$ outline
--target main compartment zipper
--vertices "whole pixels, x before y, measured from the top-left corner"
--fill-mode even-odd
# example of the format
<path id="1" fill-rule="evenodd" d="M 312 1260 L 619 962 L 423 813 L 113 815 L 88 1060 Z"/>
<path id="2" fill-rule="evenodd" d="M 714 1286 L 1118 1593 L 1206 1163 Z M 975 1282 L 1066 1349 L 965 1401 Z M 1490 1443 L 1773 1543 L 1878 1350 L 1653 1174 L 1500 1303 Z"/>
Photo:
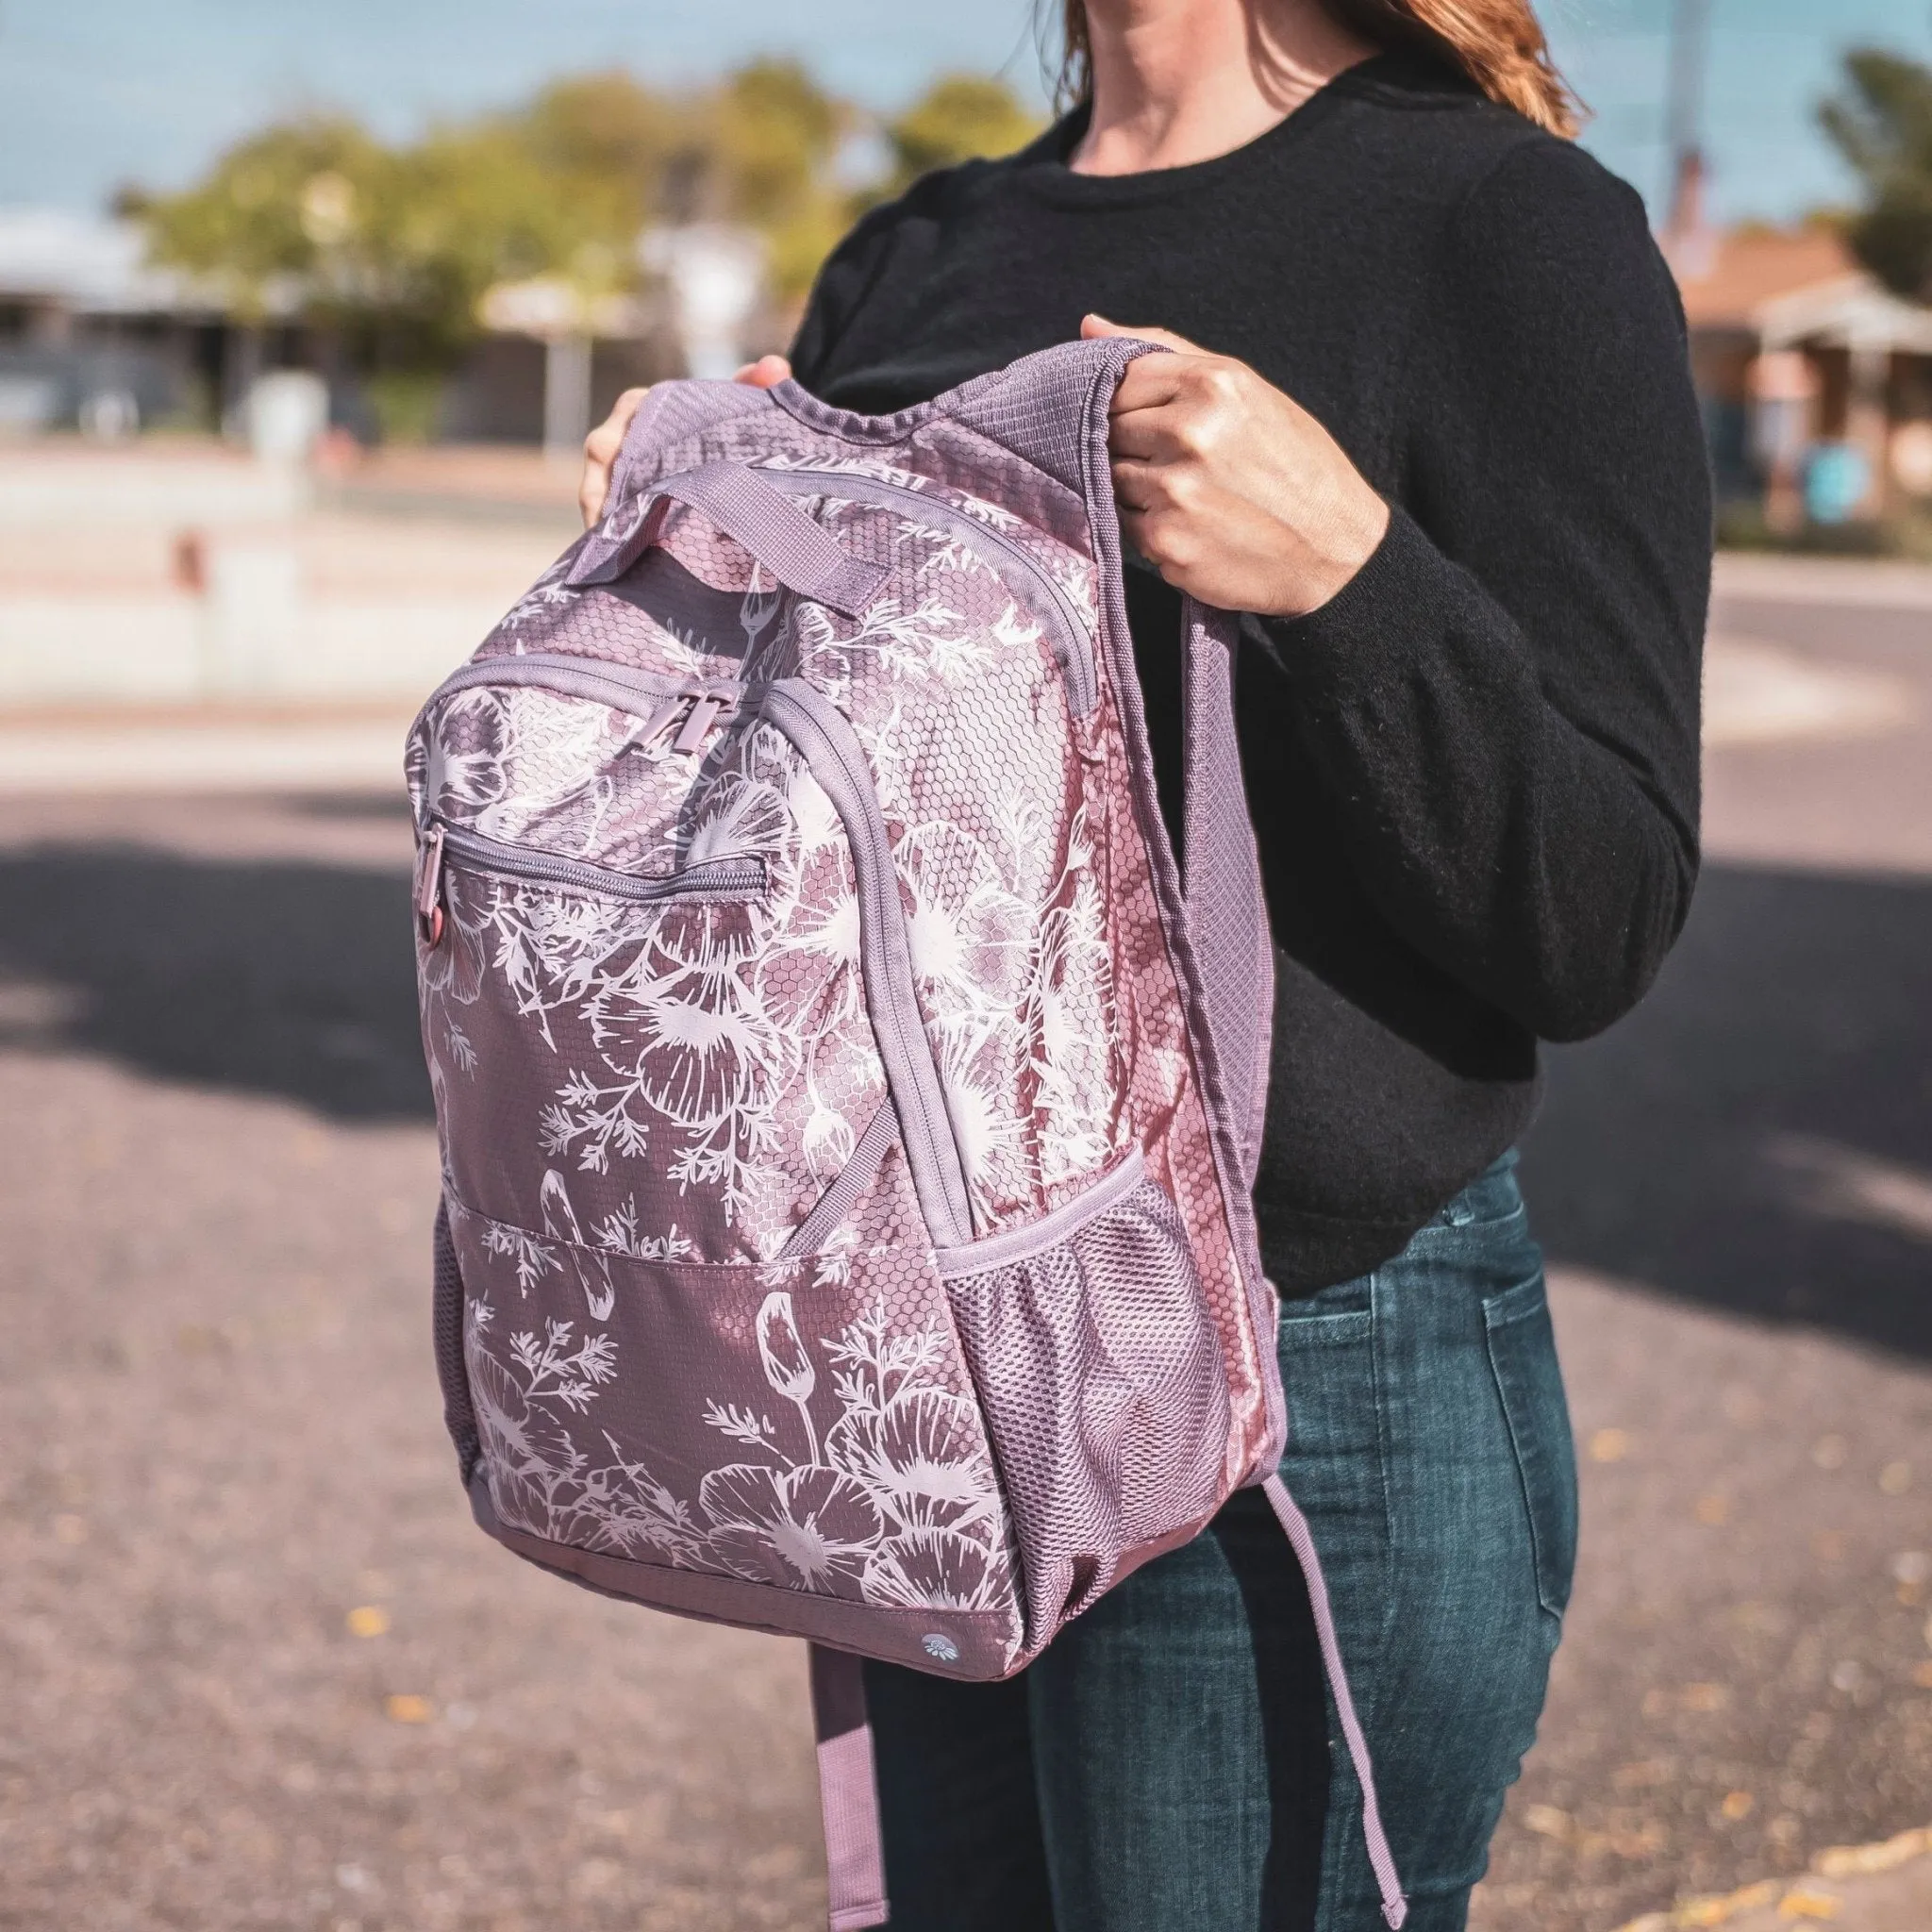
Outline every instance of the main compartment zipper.
<path id="1" fill-rule="evenodd" d="M 917 489 L 857 473 L 819 468 L 775 468 L 757 465 L 758 476 L 787 493 L 824 496 L 896 510 L 916 505 L 920 522 L 958 538 L 973 550 L 995 552 L 1034 592 L 1028 601 L 1055 636 L 1055 655 L 1067 687 L 1069 706 L 1074 717 L 1086 717 L 1097 701 L 1097 673 L 1086 618 L 1072 597 L 1031 553 L 988 523 Z"/>

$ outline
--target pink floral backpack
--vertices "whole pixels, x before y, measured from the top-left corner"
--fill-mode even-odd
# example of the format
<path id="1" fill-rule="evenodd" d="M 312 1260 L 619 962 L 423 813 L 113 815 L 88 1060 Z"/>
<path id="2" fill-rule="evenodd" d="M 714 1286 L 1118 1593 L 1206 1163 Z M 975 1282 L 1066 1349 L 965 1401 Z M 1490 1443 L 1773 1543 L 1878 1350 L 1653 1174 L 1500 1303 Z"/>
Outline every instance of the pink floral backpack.
<path id="1" fill-rule="evenodd" d="M 1238 1487 L 1264 1485 L 1305 1568 L 1390 1925 L 1406 1914 L 1307 1528 L 1274 1472 L 1288 1426 L 1250 1200 L 1267 1076 L 1273 962 L 1233 730 L 1231 618 L 1187 607 L 1184 863 L 1162 827 L 1125 619 L 1106 433 L 1112 389 L 1141 343 L 1114 341 L 1049 350 L 893 417 L 831 409 L 802 390 L 679 381 L 652 390 L 626 437 L 602 523 L 572 547 L 425 705 L 408 739 L 422 1018 L 443 1150 L 434 1319 L 446 1416 L 476 1521 L 519 1556 L 598 1591 L 678 1613 L 809 1639 L 836 1932 L 887 1918 L 860 1657 L 970 1680 L 1008 1676 L 1133 1568 L 1195 1536 Z"/>

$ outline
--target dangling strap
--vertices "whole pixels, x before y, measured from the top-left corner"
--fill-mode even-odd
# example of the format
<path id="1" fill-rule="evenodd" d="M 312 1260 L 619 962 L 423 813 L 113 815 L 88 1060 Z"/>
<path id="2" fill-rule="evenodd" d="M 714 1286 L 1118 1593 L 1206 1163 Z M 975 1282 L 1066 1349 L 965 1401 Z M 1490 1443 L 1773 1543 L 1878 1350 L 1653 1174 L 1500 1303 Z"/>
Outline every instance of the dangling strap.
<path id="1" fill-rule="evenodd" d="M 809 1646 L 810 1676 L 828 1883 L 830 1932 L 858 1932 L 886 1924 L 889 1918 L 873 1739 L 867 1720 L 861 1661 L 856 1657 L 814 1644 Z"/>
<path id="2" fill-rule="evenodd" d="M 1407 1916 L 1407 1904 L 1381 1821 L 1369 1747 L 1354 1707 L 1324 1575 L 1309 1526 L 1278 1474 L 1268 1476 L 1262 1487 L 1293 1548 L 1306 1579 L 1328 1686 L 1334 1700 L 1361 1795 L 1366 1850 L 1381 1894 L 1383 1917 L 1392 1932 L 1399 1932 Z"/>

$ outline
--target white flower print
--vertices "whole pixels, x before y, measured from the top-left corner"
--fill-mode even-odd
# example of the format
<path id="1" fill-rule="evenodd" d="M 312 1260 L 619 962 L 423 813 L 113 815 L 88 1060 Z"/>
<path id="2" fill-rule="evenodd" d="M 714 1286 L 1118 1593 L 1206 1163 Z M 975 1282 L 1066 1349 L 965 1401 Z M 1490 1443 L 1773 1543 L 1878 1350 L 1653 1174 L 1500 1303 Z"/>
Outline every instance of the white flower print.
<path id="1" fill-rule="evenodd" d="M 700 1507 L 709 1527 L 705 1549 L 718 1567 L 749 1580 L 839 1596 L 858 1593 L 851 1588 L 881 1540 L 879 1517 L 864 1487 L 830 1469 L 812 1465 L 775 1469 L 765 1465 L 732 1465 L 707 1474 L 700 1489 Z"/>
<path id="2" fill-rule="evenodd" d="M 882 1307 L 873 1307 L 822 1345 L 826 1376 L 801 1331 L 791 1291 L 774 1289 L 762 1300 L 753 1324 L 758 1365 L 769 1391 L 796 1412 L 790 1443 L 771 1414 L 742 1400 L 708 1399 L 699 1420 L 758 1459 L 733 1461 L 703 1474 L 692 1507 L 607 1431 L 581 1441 L 575 1429 L 619 1371 L 617 1345 L 608 1332 L 578 1337 L 570 1321 L 515 1332 L 500 1356 L 475 1304 L 466 1338 L 472 1382 L 495 1507 L 505 1522 L 533 1534 L 787 1588 L 894 1607 L 990 1610 L 1011 1599 L 1011 1565 L 1001 1494 L 974 1404 L 944 1384 L 950 1342 L 937 1330 L 894 1331 Z M 823 1431 L 813 1407 L 830 1399 L 837 1412 Z"/>

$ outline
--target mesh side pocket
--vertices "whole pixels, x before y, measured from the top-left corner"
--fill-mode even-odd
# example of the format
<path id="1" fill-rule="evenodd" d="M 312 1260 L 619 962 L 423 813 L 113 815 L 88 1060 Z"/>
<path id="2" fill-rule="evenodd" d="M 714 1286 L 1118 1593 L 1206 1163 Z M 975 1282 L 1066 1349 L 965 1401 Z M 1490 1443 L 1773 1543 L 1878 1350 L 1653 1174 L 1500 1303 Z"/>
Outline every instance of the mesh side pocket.
<path id="1" fill-rule="evenodd" d="M 445 1424 L 458 1457 L 460 1474 L 466 1489 L 480 1455 L 480 1439 L 473 1407 L 463 1349 L 464 1290 L 461 1274 L 451 1234 L 447 1206 L 440 1203 L 433 1233 L 433 1334 L 438 1374 L 443 1400 Z"/>
<path id="2" fill-rule="evenodd" d="M 1022 1560 L 1026 1649 L 1035 1651 L 1143 1557 L 1206 1520 L 1223 1497 L 1229 1415 L 1224 1363 L 1178 1211 L 1158 1184 L 1146 1178 L 1045 1249 L 948 1280 L 955 1319 L 1000 1467 Z"/>

